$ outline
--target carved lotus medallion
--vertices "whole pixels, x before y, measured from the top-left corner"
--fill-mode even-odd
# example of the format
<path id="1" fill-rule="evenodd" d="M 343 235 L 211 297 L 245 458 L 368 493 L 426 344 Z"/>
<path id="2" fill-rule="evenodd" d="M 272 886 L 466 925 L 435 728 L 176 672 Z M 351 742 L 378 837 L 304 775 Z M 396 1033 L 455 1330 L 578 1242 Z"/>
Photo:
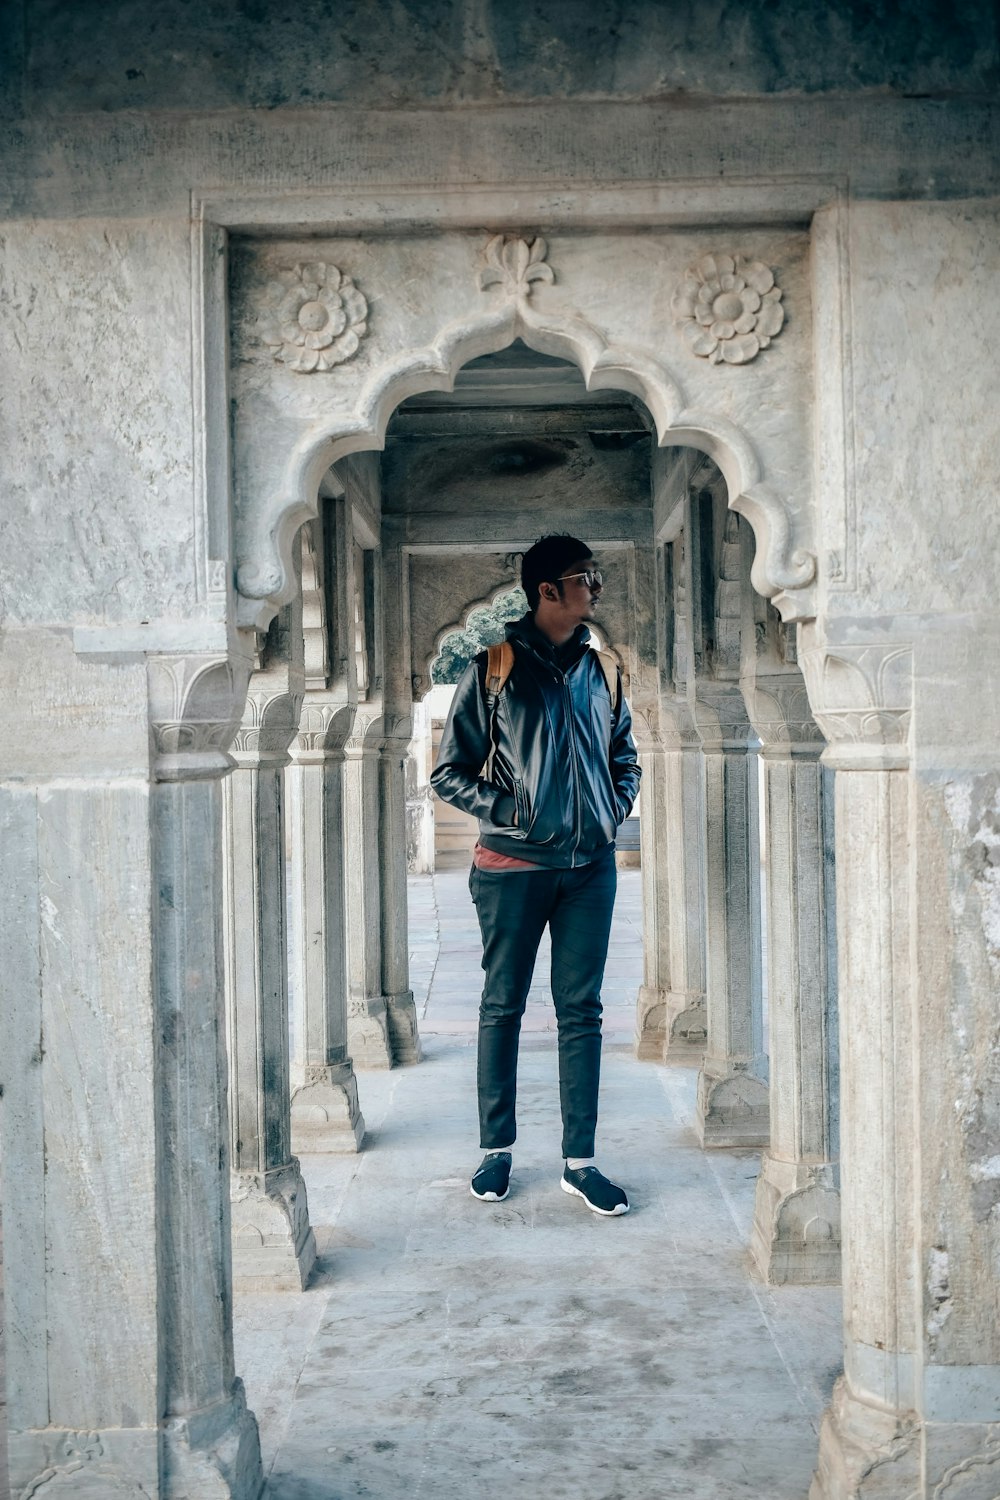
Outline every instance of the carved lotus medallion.
<path id="1" fill-rule="evenodd" d="M 714 363 L 744 364 L 750 361 L 777 336 L 783 325 L 785 312 L 781 304 L 782 291 L 775 286 L 773 273 L 763 262 L 721 254 L 705 256 L 689 269 L 673 297 L 672 308 L 677 322 L 693 353 Z"/>
<path id="2" fill-rule="evenodd" d="M 271 287 L 263 321 L 262 340 L 274 349 L 276 358 L 299 373 L 327 371 L 353 357 L 367 329 L 368 302 L 349 276 L 344 276 L 336 266 L 322 262 L 299 263 L 280 275 L 279 281 Z"/>

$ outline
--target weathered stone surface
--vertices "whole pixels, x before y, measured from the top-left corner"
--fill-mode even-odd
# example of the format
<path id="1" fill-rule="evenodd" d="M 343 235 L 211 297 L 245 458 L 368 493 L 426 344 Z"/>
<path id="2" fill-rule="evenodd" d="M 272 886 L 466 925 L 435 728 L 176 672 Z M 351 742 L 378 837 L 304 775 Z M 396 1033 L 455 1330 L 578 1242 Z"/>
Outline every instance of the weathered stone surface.
<path id="1" fill-rule="evenodd" d="M 692 632 L 670 649 L 689 664 L 670 682 L 643 632 L 666 636 L 672 611 L 650 609 L 653 547 L 675 549 L 685 526 L 663 485 L 637 496 L 615 485 L 639 458 L 582 460 L 583 417 L 614 389 L 643 402 L 663 443 L 703 449 L 721 466 L 728 500 L 755 528 L 755 582 L 802 622 L 807 690 L 836 774 L 845 1162 L 846 1382 L 823 1428 L 817 1495 L 976 1500 L 992 1492 L 1000 1361 L 996 1266 L 996 919 L 998 531 L 988 523 L 996 476 L 1000 147 L 994 7 L 845 17 L 830 6 L 740 12 L 675 16 L 654 5 L 580 26 L 565 7 L 441 6 L 431 50 L 425 10 L 345 8 L 317 29 L 309 5 L 291 20 L 166 5 L 160 27 L 126 9 L 114 27 L 95 27 L 92 9 L 32 0 L 0 17 L 6 132 L 0 163 L 3 510 L 0 573 L 3 792 L 9 823 L 11 897 L 1 915 L 12 997 L 3 1137 L 13 1468 L 18 1488 L 104 1486 L 187 1500 L 192 1491 L 253 1494 L 260 1478 L 226 1354 L 225 1209 L 219 1206 L 217 871 L 209 845 L 213 801 L 184 782 L 222 772 L 255 629 L 296 592 L 293 543 L 335 461 L 352 483 L 368 615 L 330 630 L 331 676 L 364 680 L 373 765 L 427 652 L 378 650 L 380 549 L 412 549 L 391 575 L 401 600 L 431 550 L 493 551 L 488 591 L 510 573 L 502 557 L 567 511 L 546 506 L 484 518 L 481 489 L 463 514 L 460 475 L 434 514 L 380 513 L 377 450 L 397 401 L 448 387 L 461 363 L 512 343 L 576 362 L 589 389 L 568 435 L 545 425 L 537 440 L 550 457 L 564 441 L 588 519 L 609 551 L 610 625 L 650 748 L 666 730 L 661 708 L 700 681 L 733 688 L 733 647 L 746 623 L 705 596 L 709 577 L 733 597 L 719 526 L 687 575 Z M 781 290 L 781 334 L 745 364 L 692 355 L 671 306 L 688 267 L 722 254 L 768 266 Z M 263 336 L 273 282 L 317 261 L 352 278 L 367 308 L 322 277 L 324 318 L 344 312 L 358 341 L 331 370 L 293 368 Z M 761 1083 L 753 1003 L 712 1018 L 724 970 L 752 985 L 752 930 L 707 914 L 709 1018 L 733 1076 L 706 1067 L 702 1114 Z M 370 855 L 351 969 L 367 1045 L 388 1059 L 387 1014 L 408 1017 L 404 965 L 384 939 L 394 880 Z M 708 733 L 708 826 L 751 785 L 729 727 Z M 769 1161 L 760 1191 L 784 1193 L 798 1232 L 833 1219 L 823 1180 L 802 1185 L 797 1156 L 793 1184 Z M 673 935 L 695 860 L 670 876 L 670 995 L 698 1000 Z M 202 1248 L 200 1280 L 161 1262 L 166 1211 Z M 347 856 L 378 850 L 378 809 L 359 787 Z M 160 1063 L 176 1049 L 176 1111 L 196 1099 L 176 1140 L 162 1124 L 174 1107 Z M 157 1389 L 189 1424 L 160 1433 Z M 709 894 L 725 866 L 709 848 Z M 474 600 L 455 573 L 455 611 Z"/>

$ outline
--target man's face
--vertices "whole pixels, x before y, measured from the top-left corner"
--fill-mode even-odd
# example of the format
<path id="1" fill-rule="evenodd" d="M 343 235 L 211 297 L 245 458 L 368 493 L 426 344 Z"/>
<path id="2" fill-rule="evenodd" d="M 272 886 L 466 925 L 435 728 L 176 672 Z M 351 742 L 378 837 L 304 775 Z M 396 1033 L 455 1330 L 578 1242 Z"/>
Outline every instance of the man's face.
<path id="1" fill-rule="evenodd" d="M 575 562 L 560 575 L 561 592 L 564 611 L 577 623 L 584 623 L 594 617 L 603 586 L 600 580 L 600 569 L 594 557 L 585 557 Z"/>

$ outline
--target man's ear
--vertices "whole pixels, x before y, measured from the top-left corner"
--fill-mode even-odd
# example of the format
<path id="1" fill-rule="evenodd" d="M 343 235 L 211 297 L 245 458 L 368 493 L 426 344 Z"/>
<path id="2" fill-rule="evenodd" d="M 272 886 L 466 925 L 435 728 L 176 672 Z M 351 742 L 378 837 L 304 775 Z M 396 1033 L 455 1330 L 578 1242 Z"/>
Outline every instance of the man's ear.
<path id="1" fill-rule="evenodd" d="M 557 587 L 551 583 L 542 583 L 538 586 L 540 594 L 551 602 L 559 598 L 559 594 Z"/>

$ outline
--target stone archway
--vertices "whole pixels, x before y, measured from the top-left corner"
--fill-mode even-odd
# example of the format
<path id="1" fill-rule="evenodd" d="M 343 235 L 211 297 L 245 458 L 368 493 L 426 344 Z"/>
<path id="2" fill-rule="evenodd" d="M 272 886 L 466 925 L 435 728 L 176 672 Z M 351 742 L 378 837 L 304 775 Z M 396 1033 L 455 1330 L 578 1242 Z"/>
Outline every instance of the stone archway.
<path id="1" fill-rule="evenodd" d="M 285 343 L 274 357 L 275 334 L 267 326 L 282 309 L 319 306 L 320 299 L 302 302 L 309 291 L 343 284 L 343 272 L 324 260 L 288 268 L 296 247 L 247 251 L 237 258 L 237 361 L 253 369 L 241 389 L 237 373 L 237 581 L 244 623 L 260 625 L 291 594 L 291 542 L 302 522 L 314 514 L 320 481 L 333 463 L 352 453 L 383 448 L 389 417 L 402 400 L 421 391 L 451 389 L 457 371 L 470 359 L 501 350 L 518 338 L 536 351 L 570 360 L 580 369 L 588 390 L 619 389 L 640 397 L 651 415 L 660 445 L 697 447 L 713 458 L 726 478 L 731 507 L 749 519 L 758 542 L 753 584 L 789 618 L 808 618 L 814 611 L 810 587 L 817 571 L 808 508 L 808 466 L 789 464 L 787 434 L 765 430 L 750 436 L 754 396 L 720 388 L 716 402 L 696 358 L 683 379 L 649 339 L 636 298 L 626 286 L 616 309 L 619 327 L 598 324 L 594 315 L 606 286 L 602 257 L 614 253 L 614 237 L 595 233 L 572 243 L 588 247 L 579 265 L 565 277 L 567 293 L 548 303 L 565 278 L 550 265 L 546 240 L 497 235 L 486 242 L 469 235 L 448 237 L 465 274 L 454 268 L 444 299 L 425 263 L 426 301 L 442 305 L 439 316 L 428 318 L 423 305 L 398 312 L 387 347 L 355 371 L 345 362 L 318 377 L 336 380 L 335 410 L 300 383 L 317 378 L 317 371 L 299 369 L 298 345 Z M 807 426 L 808 404 L 793 381 L 783 394 L 800 437 Z M 681 286 L 690 249 L 677 234 L 662 237 L 672 250 Z M 742 368 L 758 394 L 770 388 L 774 373 Z M 769 478 L 770 466 L 799 485 L 796 501 Z M 264 451 L 257 431 L 262 403 L 269 408 Z M 379 242 L 368 242 L 364 253 L 385 253 Z M 356 340 L 367 333 L 367 322 L 358 321 Z M 277 427 L 284 428 L 282 443 L 274 443 Z"/>

